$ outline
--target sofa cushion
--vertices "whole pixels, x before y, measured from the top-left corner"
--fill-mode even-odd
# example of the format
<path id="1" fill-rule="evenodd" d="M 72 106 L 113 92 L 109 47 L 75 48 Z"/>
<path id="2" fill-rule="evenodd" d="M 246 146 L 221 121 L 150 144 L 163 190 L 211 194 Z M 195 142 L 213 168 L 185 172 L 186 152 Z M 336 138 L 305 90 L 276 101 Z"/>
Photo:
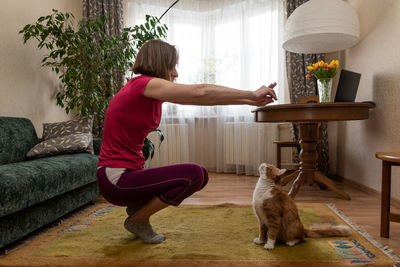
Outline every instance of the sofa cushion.
<path id="1" fill-rule="evenodd" d="M 0 165 L 0 217 L 38 203 L 87 184 L 96 181 L 96 173 L 98 156 L 85 153 L 72 154 L 56 156 L 15 163 Z"/>
<path id="2" fill-rule="evenodd" d="M 54 138 L 48 139 L 38 144 L 31 149 L 27 154 L 27 158 L 39 158 L 48 156 L 52 156 L 65 154 L 69 154 L 82 152 L 86 152 L 89 146 L 92 142 L 92 135 L 89 133 L 82 133 L 78 134 L 73 134 L 65 136 Z"/>
<path id="3" fill-rule="evenodd" d="M 53 138 L 61 137 L 73 134 L 86 133 L 92 135 L 93 122 L 94 116 L 90 116 L 86 117 L 81 117 L 73 119 L 67 121 L 51 123 L 43 123 L 43 130 L 42 139 L 47 140 Z M 86 151 L 89 153 L 94 154 L 92 140 Z"/>
<path id="4" fill-rule="evenodd" d="M 34 127 L 32 123 L 29 119 L 25 118 L 9 117 L 0 117 L 0 165 L 10 163 L 23 161 L 27 152 L 34 146 L 38 143 L 38 138 Z"/>

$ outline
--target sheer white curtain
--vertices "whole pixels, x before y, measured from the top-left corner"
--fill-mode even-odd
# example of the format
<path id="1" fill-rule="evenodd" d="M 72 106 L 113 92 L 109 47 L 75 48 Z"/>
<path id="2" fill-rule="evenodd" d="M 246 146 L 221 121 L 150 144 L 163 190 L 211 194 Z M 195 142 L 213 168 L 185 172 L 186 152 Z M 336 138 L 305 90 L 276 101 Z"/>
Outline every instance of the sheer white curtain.
<path id="1" fill-rule="evenodd" d="M 223 85 L 239 89 L 256 90 L 262 85 L 267 85 L 275 81 L 282 85 L 279 43 L 281 0 L 181 0 L 161 20 L 169 27 L 167 41 L 176 46 L 179 52 L 178 77 L 177 82 L 189 84 L 198 83 L 207 83 Z M 203 165 L 210 171 L 243 173 L 249 175 L 258 175 L 258 165 L 263 162 L 275 163 L 275 148 L 272 141 L 277 138 L 277 126 L 273 124 L 254 123 L 253 107 L 244 105 L 224 106 L 189 106 L 167 103 L 163 104 L 163 117 L 160 126 L 166 138 L 149 163 L 149 167 L 185 162 L 195 162 Z M 127 9 L 126 26 L 143 23 L 146 14 L 160 17 L 163 12 L 175 1 L 172 0 L 128 0 Z M 157 143 L 157 137 L 151 134 L 150 138 Z M 278 97 L 283 96 L 278 89 Z"/>

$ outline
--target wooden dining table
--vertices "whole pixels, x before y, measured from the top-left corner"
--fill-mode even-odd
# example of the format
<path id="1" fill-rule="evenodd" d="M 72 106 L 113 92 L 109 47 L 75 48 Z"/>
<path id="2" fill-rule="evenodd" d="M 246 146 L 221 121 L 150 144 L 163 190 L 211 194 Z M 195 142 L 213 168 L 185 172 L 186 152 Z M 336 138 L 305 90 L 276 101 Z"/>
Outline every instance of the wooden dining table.
<path id="1" fill-rule="evenodd" d="M 303 183 L 306 182 L 311 185 L 315 182 L 319 184 L 321 188 L 328 188 L 343 199 L 350 200 L 350 196 L 345 192 L 338 189 L 333 181 L 317 170 L 317 163 L 318 155 L 317 150 L 318 128 L 319 123 L 333 121 L 364 120 L 369 118 L 369 110 L 375 107 L 374 103 L 364 102 L 356 102 L 349 103 L 316 103 L 294 104 L 286 104 L 270 105 L 258 108 L 253 110 L 255 122 L 267 123 L 291 122 L 299 125 L 299 141 L 301 149 L 299 154 L 300 164 L 299 169 L 281 179 L 280 184 L 283 186 L 292 181 L 293 183 L 288 194 L 293 198 L 295 197 Z"/>

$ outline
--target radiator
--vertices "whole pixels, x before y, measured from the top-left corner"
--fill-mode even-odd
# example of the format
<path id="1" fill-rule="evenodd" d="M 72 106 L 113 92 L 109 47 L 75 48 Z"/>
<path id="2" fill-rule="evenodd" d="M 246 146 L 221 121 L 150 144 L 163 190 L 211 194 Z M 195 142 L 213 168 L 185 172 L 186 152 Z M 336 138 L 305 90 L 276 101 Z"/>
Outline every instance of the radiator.
<path id="1" fill-rule="evenodd" d="M 178 124 L 164 124 L 160 125 L 160 129 L 164 132 L 165 138 L 158 149 L 159 141 L 158 133 L 151 133 L 148 137 L 155 145 L 155 154 L 153 159 L 146 162 L 146 167 L 154 167 L 186 162 L 195 162 L 203 165 L 211 169 L 215 169 L 219 166 L 234 165 L 253 166 L 256 171 L 260 162 L 266 162 L 275 163 L 276 148 L 273 144 L 273 140 L 277 140 L 278 130 L 276 124 L 258 123 L 248 122 L 227 123 L 221 128 L 221 132 L 217 134 L 217 129 L 215 124 L 206 123 L 198 125 Z M 223 170 L 229 170 L 223 166 Z"/>
<path id="2" fill-rule="evenodd" d="M 276 140 L 278 130 L 275 124 L 263 124 L 248 122 L 243 122 L 239 123 L 227 123 L 224 128 L 224 155 L 226 164 L 241 165 L 253 165 L 255 160 L 261 160 L 264 162 L 268 162 L 275 163 L 275 149 L 273 145 L 273 141 Z"/>
<path id="3" fill-rule="evenodd" d="M 225 163 L 228 164 L 240 164 L 240 163 L 244 164 L 243 159 L 241 155 L 244 153 L 245 147 L 245 143 L 242 138 L 245 133 L 245 128 L 248 123 L 227 123 L 224 128 L 224 147 Z"/>

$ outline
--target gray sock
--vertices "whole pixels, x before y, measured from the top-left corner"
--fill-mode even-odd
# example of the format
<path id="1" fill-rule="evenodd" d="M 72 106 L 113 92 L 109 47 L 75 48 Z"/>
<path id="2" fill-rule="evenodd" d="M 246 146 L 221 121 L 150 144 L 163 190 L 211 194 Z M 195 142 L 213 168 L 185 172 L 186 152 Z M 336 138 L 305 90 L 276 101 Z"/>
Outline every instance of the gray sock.
<path id="1" fill-rule="evenodd" d="M 165 240 L 165 236 L 154 232 L 149 222 L 145 222 L 135 223 L 130 221 L 128 216 L 124 223 L 124 227 L 130 232 L 134 234 L 144 241 L 143 242 L 151 244 L 157 244 L 162 242 Z"/>

